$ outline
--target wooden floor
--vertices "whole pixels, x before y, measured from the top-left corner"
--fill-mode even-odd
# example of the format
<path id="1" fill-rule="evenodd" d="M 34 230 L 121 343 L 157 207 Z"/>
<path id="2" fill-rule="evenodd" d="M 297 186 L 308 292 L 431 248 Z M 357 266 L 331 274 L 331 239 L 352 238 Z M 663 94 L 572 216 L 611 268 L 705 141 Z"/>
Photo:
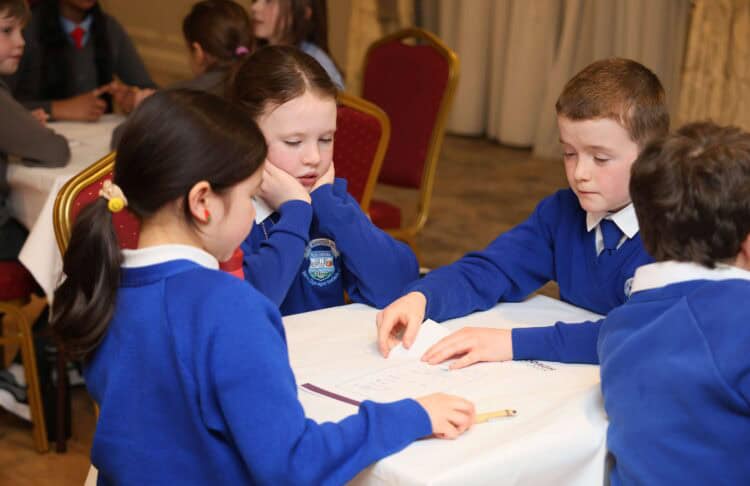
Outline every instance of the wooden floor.
<path id="1" fill-rule="evenodd" d="M 561 161 L 533 159 L 528 150 L 507 148 L 484 140 L 451 136 L 446 138 L 437 172 L 437 177 L 429 220 L 418 241 L 422 265 L 433 268 L 452 262 L 468 251 L 482 248 L 499 234 L 525 219 L 541 198 L 566 184 Z M 73 437 L 68 443 L 68 453 L 62 454 L 51 452 L 39 455 L 34 451 L 29 425 L 0 410 L 0 484 L 17 486 L 36 485 L 82 485 L 89 466 L 88 454 L 95 425 L 92 405 L 83 389 L 79 388 L 73 391 Z M 376 197 L 387 197 L 406 207 L 414 199 L 411 194 L 400 190 L 378 189 Z M 556 295 L 555 285 L 548 285 L 542 292 L 549 295 Z"/>

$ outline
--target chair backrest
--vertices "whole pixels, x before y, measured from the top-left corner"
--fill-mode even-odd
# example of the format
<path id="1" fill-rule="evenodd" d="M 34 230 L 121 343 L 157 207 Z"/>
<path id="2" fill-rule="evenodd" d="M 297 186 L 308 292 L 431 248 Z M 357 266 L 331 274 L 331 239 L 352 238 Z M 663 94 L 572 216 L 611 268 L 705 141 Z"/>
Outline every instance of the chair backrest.
<path id="1" fill-rule="evenodd" d="M 382 108 L 389 117 L 392 128 L 392 136 L 379 178 L 381 182 L 396 186 L 421 189 L 429 197 L 434 179 L 435 168 L 443 138 L 445 126 L 458 80 L 459 68 L 458 57 L 436 36 L 422 29 L 409 28 L 387 36 L 375 42 L 369 47 L 365 57 L 363 73 L 363 97 Z"/>
<path id="2" fill-rule="evenodd" d="M 61 253 L 64 254 L 69 242 L 74 221 L 81 209 L 98 198 L 100 190 L 104 181 L 112 178 L 115 158 L 115 152 L 111 152 L 69 180 L 57 194 L 53 211 L 53 222 L 57 243 Z M 140 221 L 130 212 L 126 209 L 113 215 L 113 222 L 120 244 L 121 248 L 137 248 Z"/>
<path id="3" fill-rule="evenodd" d="M 390 138 L 390 123 L 384 111 L 362 98 L 340 92 L 338 101 L 337 124 L 334 147 L 334 161 L 336 176 L 346 179 L 349 193 L 359 202 L 363 211 L 367 212 Z"/>

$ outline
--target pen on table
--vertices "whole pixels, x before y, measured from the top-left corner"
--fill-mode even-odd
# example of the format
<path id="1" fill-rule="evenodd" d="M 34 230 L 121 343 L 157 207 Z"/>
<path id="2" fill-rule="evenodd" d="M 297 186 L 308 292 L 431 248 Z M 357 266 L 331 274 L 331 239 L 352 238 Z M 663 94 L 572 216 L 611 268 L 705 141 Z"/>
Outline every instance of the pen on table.
<path id="1" fill-rule="evenodd" d="M 514 409 L 501 409 L 503 410 L 498 410 L 484 413 L 476 414 L 474 423 L 476 424 L 485 423 L 496 419 L 508 417 L 513 417 L 517 415 L 517 411 Z"/>

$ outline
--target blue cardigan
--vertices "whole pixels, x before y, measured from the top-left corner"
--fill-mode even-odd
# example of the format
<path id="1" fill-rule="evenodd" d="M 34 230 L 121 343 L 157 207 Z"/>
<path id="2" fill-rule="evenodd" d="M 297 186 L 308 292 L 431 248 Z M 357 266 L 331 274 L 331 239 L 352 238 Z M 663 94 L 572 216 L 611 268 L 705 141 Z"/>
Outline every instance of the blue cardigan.
<path id="1" fill-rule="evenodd" d="M 276 307 L 244 281 L 186 260 L 174 260 L 138 268 L 123 268 L 115 313 L 104 340 L 84 370 L 88 389 L 101 408 L 91 456 L 102 484 L 343 484 L 368 465 L 432 432 L 429 417 L 419 404 L 411 399 L 387 404 L 364 402 L 357 413 L 337 423 L 319 424 L 305 417 L 289 362 L 282 323 Z"/>
<path id="2" fill-rule="evenodd" d="M 344 304 L 344 290 L 353 302 L 383 307 L 401 295 L 404 287 L 418 277 L 418 263 L 411 249 L 375 226 L 361 210 L 358 203 L 347 193 L 345 179 L 336 179 L 334 183 L 323 185 L 311 193 L 312 204 L 294 200 L 283 204 L 277 212 L 254 226 L 243 244 L 245 278 L 258 290 L 279 306 L 283 316 Z"/>
<path id="3" fill-rule="evenodd" d="M 613 256 L 602 262 L 597 259 L 593 231 L 586 231 L 586 215 L 572 190 L 566 188 L 542 200 L 526 221 L 499 236 L 482 251 L 470 253 L 451 265 L 432 271 L 424 278 L 410 285 L 406 291 L 421 291 L 427 298 L 426 317 L 440 321 L 491 308 L 500 301 L 519 302 L 550 280 L 558 282 L 561 300 L 597 313 L 605 314 L 626 301 L 630 281 L 637 267 L 652 261 L 643 248 L 639 234 L 625 241 Z M 596 362 L 596 343 L 599 323 L 588 322 L 574 325 L 560 323 L 549 327 L 514 329 L 512 334 L 514 359 L 543 359 L 559 361 Z"/>
<path id="4" fill-rule="evenodd" d="M 680 282 L 634 293 L 629 302 L 610 313 L 602 324 L 598 346 L 604 403 L 609 419 L 607 446 L 614 459 L 611 475 L 611 485 L 630 484 L 750 484 L 750 357 L 750 280 L 729 279 L 721 281 L 695 280 Z"/>

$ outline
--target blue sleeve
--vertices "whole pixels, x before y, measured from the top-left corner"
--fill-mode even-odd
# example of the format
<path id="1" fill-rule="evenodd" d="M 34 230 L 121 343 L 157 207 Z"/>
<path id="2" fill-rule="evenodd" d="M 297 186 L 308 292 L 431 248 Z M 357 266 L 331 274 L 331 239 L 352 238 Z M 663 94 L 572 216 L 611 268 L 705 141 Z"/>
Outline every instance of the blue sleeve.
<path id="1" fill-rule="evenodd" d="M 597 341 L 602 320 L 579 323 L 567 323 L 559 322 L 552 326 L 524 328 L 513 328 L 512 333 L 513 360 L 536 360 L 553 361 L 567 363 L 576 363 L 599 364 L 597 349 Z"/>
<path id="2" fill-rule="evenodd" d="M 346 190 L 346 180 L 336 179 L 334 183 L 321 186 L 311 194 L 313 208 L 321 232 L 330 236 L 335 241 L 343 262 L 346 291 L 353 302 L 362 303 L 382 308 L 400 296 L 405 286 L 418 278 L 419 269 L 416 257 L 409 246 L 395 239 L 374 225 L 362 211 L 358 203 Z"/>
<path id="3" fill-rule="evenodd" d="M 280 306 L 297 275 L 304 256 L 304 251 L 309 239 L 309 234 L 312 217 L 312 207 L 308 203 L 298 200 L 290 200 L 279 207 L 279 221 L 267 228 L 268 239 L 266 239 L 262 229 L 257 223 L 241 246 L 244 253 L 243 271 L 246 280 L 276 305 Z"/>
<path id="4" fill-rule="evenodd" d="M 418 291 L 427 297 L 426 317 L 440 322 L 452 318 L 466 315 L 475 311 L 489 309 L 500 301 L 520 301 L 547 282 L 555 279 L 553 244 L 554 227 L 559 217 L 559 203 L 556 195 L 547 198 L 540 203 L 530 217 L 524 222 L 498 237 L 482 251 L 469 253 L 453 264 L 434 270 L 408 287 L 405 292 Z"/>
<path id="5" fill-rule="evenodd" d="M 257 484 L 344 484 L 368 465 L 405 447 L 416 439 L 432 433 L 429 416 L 418 403 L 411 399 L 385 404 L 364 401 L 357 413 L 337 423 L 319 423 L 307 418 L 298 397 L 295 379 L 289 364 L 287 349 L 278 329 L 282 326 L 278 311 L 269 305 L 252 301 L 252 293 L 245 292 L 246 302 L 232 310 L 231 300 L 225 298 L 207 348 L 208 382 L 210 394 L 204 401 L 204 412 L 210 427 L 236 445 L 238 452 Z M 253 323 L 248 323 L 247 316 L 253 316 Z"/>

